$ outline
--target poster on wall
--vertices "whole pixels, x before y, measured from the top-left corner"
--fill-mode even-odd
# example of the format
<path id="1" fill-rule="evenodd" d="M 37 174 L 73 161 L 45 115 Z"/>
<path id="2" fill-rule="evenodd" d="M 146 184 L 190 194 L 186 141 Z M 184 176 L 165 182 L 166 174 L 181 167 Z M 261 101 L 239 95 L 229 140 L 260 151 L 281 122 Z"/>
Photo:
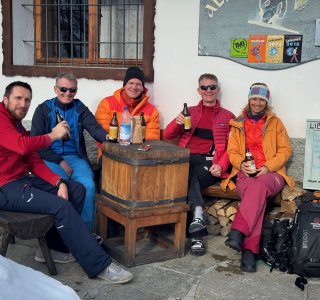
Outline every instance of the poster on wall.
<path id="1" fill-rule="evenodd" d="M 283 61 L 287 63 L 297 63 L 301 62 L 302 44 L 302 35 L 285 35 L 284 40 L 284 54 Z"/>
<path id="2" fill-rule="evenodd" d="M 248 62 L 253 63 L 263 63 L 265 62 L 266 44 L 267 40 L 267 36 L 265 35 L 251 35 L 249 36 L 248 45 L 249 45 L 248 50 Z"/>
<path id="3" fill-rule="evenodd" d="M 248 39 L 244 38 L 233 38 L 231 42 L 230 52 L 230 56 L 233 57 L 243 58 L 247 58 L 248 54 Z"/>
<path id="4" fill-rule="evenodd" d="M 304 169 L 303 186 L 304 189 L 320 190 L 320 120 L 307 120 L 306 142 L 305 149 Z"/>
<path id="5" fill-rule="evenodd" d="M 284 36 L 282 35 L 269 35 L 267 36 L 266 49 L 266 55 L 265 62 L 268 63 L 281 63 L 283 62 L 284 42 Z"/>
<path id="6" fill-rule="evenodd" d="M 239 0 L 235 1 L 227 0 L 200 0 L 198 54 L 200 56 L 216 56 L 226 58 L 248 66 L 260 69 L 274 69 L 274 70 L 287 68 L 316 59 L 320 59 L 320 47 L 315 46 L 315 32 L 316 24 L 315 20 L 319 19 L 320 11 L 320 1 L 298 0 Z M 281 38 L 277 43 L 270 41 L 269 46 L 267 41 L 265 51 L 265 60 L 262 64 L 258 59 L 253 60 L 247 58 L 243 47 L 245 43 L 234 42 L 238 39 L 248 40 L 248 49 L 247 56 L 251 55 L 249 48 L 249 36 L 264 35 L 268 37 L 277 36 L 287 36 L 292 35 L 301 36 L 301 46 L 303 50 L 298 53 L 300 47 L 289 50 L 290 58 L 285 57 L 285 52 L 281 50 Z M 256 48 L 253 52 L 260 51 Z"/>

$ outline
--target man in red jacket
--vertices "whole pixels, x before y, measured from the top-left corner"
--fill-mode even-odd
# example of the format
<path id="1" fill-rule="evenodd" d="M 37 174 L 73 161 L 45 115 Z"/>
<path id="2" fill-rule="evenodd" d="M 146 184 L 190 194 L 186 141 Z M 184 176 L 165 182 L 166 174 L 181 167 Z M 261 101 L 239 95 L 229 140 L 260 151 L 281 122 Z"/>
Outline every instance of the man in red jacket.
<path id="1" fill-rule="evenodd" d="M 46 236 L 47 241 L 54 261 L 58 263 L 67 263 L 77 260 L 89 277 L 96 277 L 116 283 L 123 283 L 132 279 L 133 275 L 113 263 L 111 259 L 100 246 L 84 224 L 80 217 L 84 202 L 85 190 L 81 184 L 73 181 L 63 181 L 60 176 L 53 173 L 45 164 L 37 153 L 39 149 L 49 147 L 53 141 L 61 138 L 70 131 L 65 121 L 58 124 L 50 133 L 38 136 L 28 136 L 20 121 L 26 116 L 31 103 L 32 91 L 28 83 L 17 81 L 7 85 L 0 107 L 0 209 L 4 210 L 48 214 L 54 217 L 55 223 Z M 42 252 L 38 250 L 35 259 L 39 262 L 45 262 Z"/>
<path id="2" fill-rule="evenodd" d="M 189 226 L 189 232 L 192 239 L 191 252 L 196 255 L 203 255 L 205 252 L 205 247 L 201 238 L 206 230 L 205 220 L 203 215 L 204 201 L 201 192 L 203 189 L 219 181 L 223 178 L 228 177 L 229 159 L 226 151 L 229 131 L 229 120 L 235 117 L 231 112 L 221 107 L 217 96 L 219 92 L 218 80 L 216 76 L 212 74 L 203 74 L 198 79 L 199 86 L 197 90 L 201 98 L 197 106 L 188 107 L 191 117 L 191 131 L 183 131 L 184 117 L 181 111 L 176 118 L 168 124 L 164 131 L 164 138 L 170 140 L 180 136 L 178 144 L 183 147 L 188 147 L 190 151 L 189 183 L 188 186 L 188 203 L 193 214 L 193 219 Z"/>

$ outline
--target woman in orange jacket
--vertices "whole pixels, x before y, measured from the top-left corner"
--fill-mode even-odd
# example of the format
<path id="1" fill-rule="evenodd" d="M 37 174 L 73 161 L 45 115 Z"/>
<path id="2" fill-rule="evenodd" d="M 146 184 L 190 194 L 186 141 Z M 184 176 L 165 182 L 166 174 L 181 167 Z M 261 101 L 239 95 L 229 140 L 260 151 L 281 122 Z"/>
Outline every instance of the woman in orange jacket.
<path id="1" fill-rule="evenodd" d="M 231 227 L 231 230 L 225 244 L 235 250 L 241 252 L 241 262 L 240 269 L 247 272 L 256 272 L 256 266 L 255 256 L 259 253 L 259 244 L 261 233 L 263 220 L 267 202 L 267 198 L 274 196 L 280 192 L 286 183 L 292 188 L 294 187 L 294 182 L 293 178 L 286 175 L 285 164 L 291 155 L 292 151 L 288 135 L 284 126 L 280 119 L 273 113 L 269 105 L 270 97 L 270 93 L 269 89 L 265 84 L 255 83 L 250 88 L 248 99 L 248 103 L 241 115 L 235 119 L 230 121 L 231 128 L 229 137 L 227 150 L 233 169 L 229 177 L 223 182 L 222 187 L 225 188 L 228 186 L 232 189 L 232 183 L 230 179 L 237 175 L 236 183 L 236 187 L 241 199 L 240 205 Z M 245 157 L 246 149 L 250 151 L 254 159 L 257 173 L 253 176 L 250 164 L 245 161 Z"/>

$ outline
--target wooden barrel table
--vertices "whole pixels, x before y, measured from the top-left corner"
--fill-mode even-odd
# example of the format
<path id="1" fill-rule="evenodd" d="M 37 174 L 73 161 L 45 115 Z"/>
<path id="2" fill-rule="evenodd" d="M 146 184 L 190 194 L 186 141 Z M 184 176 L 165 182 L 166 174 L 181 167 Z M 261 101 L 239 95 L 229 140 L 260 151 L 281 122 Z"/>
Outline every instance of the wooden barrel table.
<path id="1" fill-rule="evenodd" d="M 111 143 L 105 142 L 103 148 L 101 193 L 111 199 L 129 208 L 142 208 L 169 205 L 174 205 L 180 203 L 185 203 L 187 194 L 188 182 L 189 158 L 189 149 L 181 147 L 158 140 L 154 140 L 147 143 L 151 146 L 150 150 L 144 151 L 137 150 L 143 146 L 136 144 L 126 146 L 122 146 L 117 143 Z"/>
<path id="2" fill-rule="evenodd" d="M 101 193 L 96 199 L 97 209 L 97 231 L 104 239 L 105 245 L 112 256 L 127 267 L 184 256 L 185 242 L 186 218 L 188 207 L 186 203 L 188 183 L 189 159 L 189 149 L 184 148 L 158 140 L 153 140 L 143 144 L 136 144 L 125 146 L 114 143 L 105 142 L 103 146 Z M 136 250 L 136 243 L 139 238 L 136 231 L 140 228 L 148 228 L 148 239 L 152 231 L 152 225 L 174 224 L 174 232 L 173 241 L 164 237 L 158 238 L 153 235 L 152 240 L 164 247 L 159 251 L 149 251 L 139 254 Z M 125 230 L 124 237 L 107 238 L 107 222 L 108 218 L 113 220 L 123 225 Z M 138 150 L 147 144 L 152 147 L 147 151 Z M 123 244 L 123 250 L 118 246 Z"/>

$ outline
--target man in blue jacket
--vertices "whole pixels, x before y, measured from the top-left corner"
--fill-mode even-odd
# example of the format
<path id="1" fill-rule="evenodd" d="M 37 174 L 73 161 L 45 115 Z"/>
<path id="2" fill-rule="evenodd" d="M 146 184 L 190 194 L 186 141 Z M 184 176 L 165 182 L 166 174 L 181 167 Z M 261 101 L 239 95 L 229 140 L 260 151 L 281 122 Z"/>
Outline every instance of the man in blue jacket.
<path id="1" fill-rule="evenodd" d="M 62 139 L 54 141 L 49 147 L 38 151 L 41 157 L 52 171 L 60 176 L 64 179 L 69 179 L 82 183 L 86 189 L 86 196 L 84 206 L 81 215 L 82 220 L 86 223 L 87 227 L 92 231 L 93 227 L 95 183 L 94 184 L 93 174 L 87 154 L 83 132 L 84 128 L 96 141 L 102 142 L 106 140 L 107 133 L 105 131 L 96 120 L 94 116 L 84 104 L 78 99 L 74 99 L 77 92 L 77 79 L 72 73 L 61 73 L 56 79 L 56 83 L 54 89 L 56 97 L 45 101 L 36 108 L 32 121 L 31 136 L 42 135 L 51 132 L 56 125 L 56 111 L 66 120 L 70 128 L 70 135 L 69 139 Z"/>

